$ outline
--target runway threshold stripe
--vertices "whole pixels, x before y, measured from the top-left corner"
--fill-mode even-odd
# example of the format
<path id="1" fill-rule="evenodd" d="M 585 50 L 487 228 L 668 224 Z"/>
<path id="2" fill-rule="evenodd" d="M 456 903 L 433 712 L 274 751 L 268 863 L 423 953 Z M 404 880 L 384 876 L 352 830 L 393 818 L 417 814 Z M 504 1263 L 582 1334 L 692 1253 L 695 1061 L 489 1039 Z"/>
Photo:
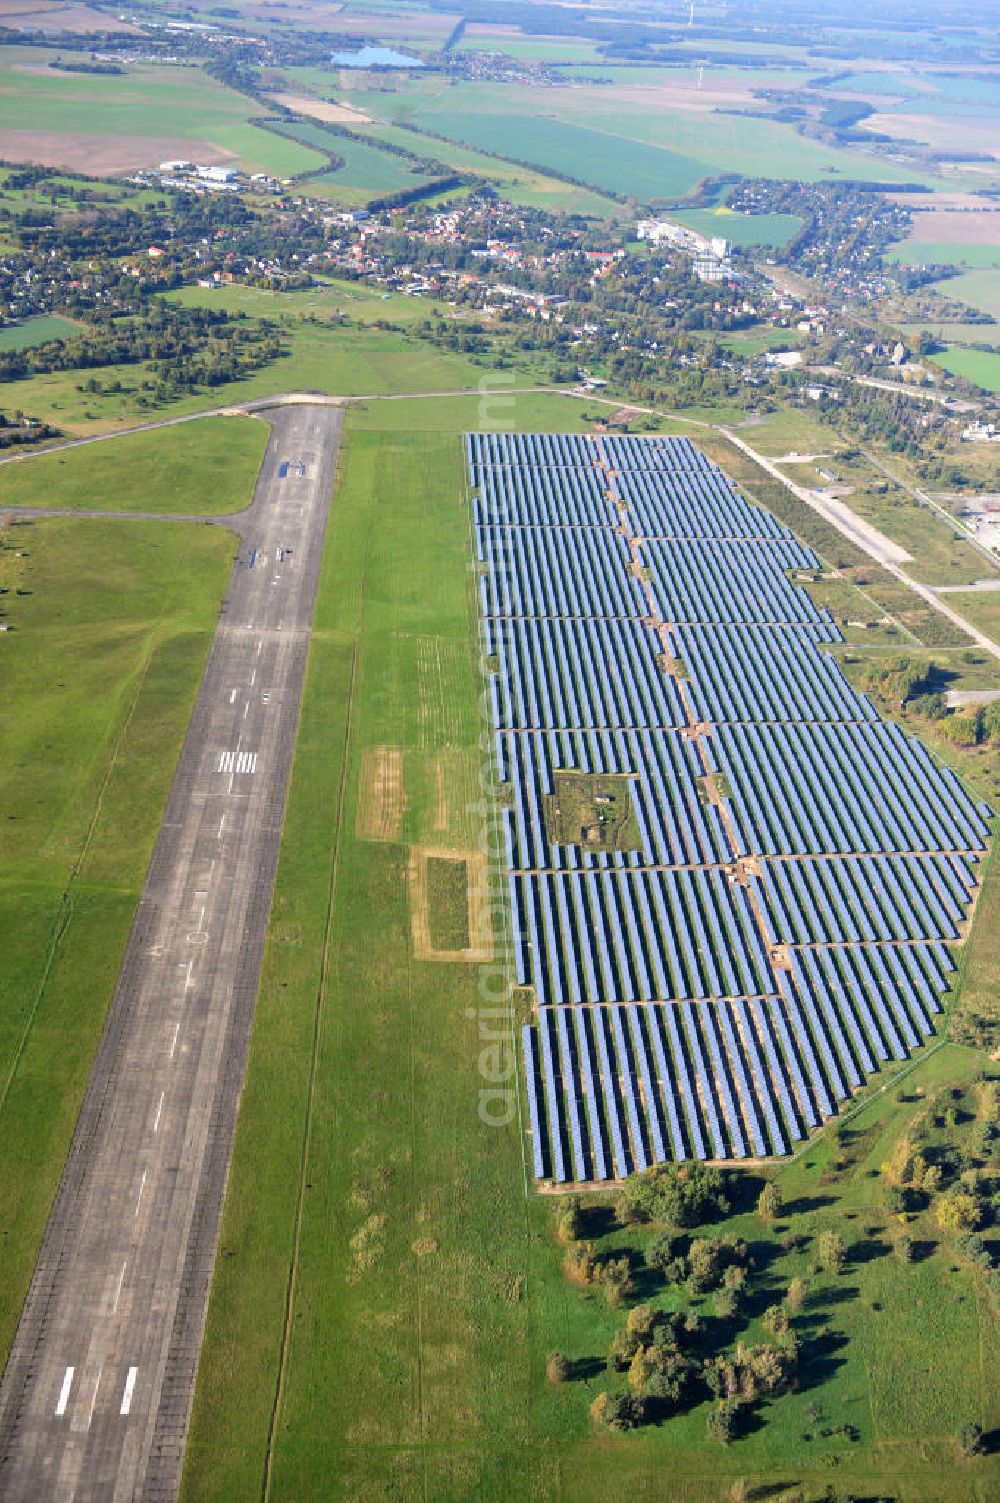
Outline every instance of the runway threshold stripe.
<path id="1" fill-rule="evenodd" d="M 130 1411 L 138 1370 L 137 1366 L 131 1366 L 128 1370 L 120 1410 L 121 1416 L 127 1416 Z"/>
<path id="2" fill-rule="evenodd" d="M 54 1413 L 58 1417 L 64 1416 L 67 1407 L 76 1369 L 72 1366 L 67 1366 Z"/>

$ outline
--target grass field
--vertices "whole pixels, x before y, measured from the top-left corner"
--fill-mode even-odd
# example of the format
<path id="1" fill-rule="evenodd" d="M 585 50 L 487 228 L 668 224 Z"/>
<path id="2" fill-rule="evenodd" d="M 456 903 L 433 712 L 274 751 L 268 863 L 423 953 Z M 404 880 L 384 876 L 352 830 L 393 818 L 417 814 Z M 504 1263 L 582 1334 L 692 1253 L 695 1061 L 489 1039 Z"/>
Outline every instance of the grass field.
<path id="1" fill-rule="evenodd" d="M 71 321 L 57 315 L 37 315 L 21 322 L 0 327 L 0 351 L 22 350 L 54 340 L 67 338 L 79 332 L 79 326 Z"/>
<path id="2" fill-rule="evenodd" d="M 886 258 L 906 265 L 917 266 L 921 265 L 952 264 L 982 269 L 1000 268 L 1000 247 L 970 242 L 932 242 L 904 241 L 890 248 Z"/>
<path id="3" fill-rule="evenodd" d="M 326 130 L 320 122 L 297 120 L 282 122 L 281 131 L 306 146 L 335 153 L 343 165 L 309 177 L 309 192 L 321 197 L 327 196 L 349 205 L 364 204 L 374 198 L 423 185 L 431 181 L 430 175 L 415 169 L 411 162 L 377 146 Z"/>
<path id="4" fill-rule="evenodd" d="M 0 513 L 7 506 L 20 506 L 217 515 L 239 511 L 249 503 L 269 432 L 263 421 L 238 417 L 209 417 L 176 427 L 158 428 L 60 452 L 26 455 L 0 466 Z"/>
<path id="5" fill-rule="evenodd" d="M 951 373 L 964 378 L 990 392 L 1000 392 L 1000 354 L 983 351 L 953 347 L 942 353 L 936 354 L 931 358 Z M 992 329 L 984 329 L 983 340 L 991 340 Z"/>
<path id="6" fill-rule="evenodd" d="M 615 211 L 615 202 L 589 189 L 577 187 L 533 169 L 515 165 L 466 146 L 400 126 L 378 118 L 357 126 L 358 132 L 374 140 L 401 146 L 406 150 L 439 162 L 457 171 L 474 173 L 496 184 L 513 202 L 550 209 L 554 212 L 578 212 L 604 217 Z M 338 75 L 314 68 L 293 68 L 286 70 L 289 77 L 322 98 L 341 99 L 344 95 Z"/>
<path id="7" fill-rule="evenodd" d="M 145 407 L 142 382 L 158 372 L 145 364 L 101 367 L 91 373 L 102 387 L 97 393 L 81 390 L 80 372 L 60 372 L 33 377 L 9 385 L 9 400 L 36 418 L 52 422 L 70 435 L 113 430 L 161 413 L 173 416 L 288 391 L 303 390 L 345 395 L 475 390 L 484 378 L 484 367 L 468 357 L 439 350 L 394 329 L 377 329 L 358 322 L 342 327 L 300 321 L 294 304 L 286 310 L 278 293 L 267 304 L 267 316 L 282 324 L 290 353 L 242 381 L 202 391 L 158 407 Z M 516 372 L 519 384 L 527 384 L 540 372 L 526 361 Z M 418 311 L 427 314 L 430 304 L 410 298 Z M 195 293 L 211 301 L 217 295 L 198 288 Z M 108 389 L 120 382 L 120 392 Z"/>
<path id="8" fill-rule="evenodd" d="M 759 245 L 780 248 L 786 246 L 803 227 L 804 221 L 794 214 L 769 214 L 751 215 L 723 209 L 680 210 L 673 215 L 679 222 L 709 237 L 722 236 L 737 246 Z"/>
<path id="9" fill-rule="evenodd" d="M 611 132 L 537 115 L 527 116 L 511 112 L 481 113 L 454 108 L 419 114 L 418 122 L 471 147 L 502 152 L 511 159 L 553 169 L 597 188 L 646 199 L 687 195 L 709 171 L 708 165 L 665 149 L 635 141 L 624 151 L 621 140 Z"/>
<path id="10" fill-rule="evenodd" d="M 787 1248 L 746 1211 L 719 1227 L 751 1239 L 764 1287 L 775 1297 L 795 1272 L 810 1281 L 801 1389 L 768 1407 L 763 1425 L 726 1451 L 705 1439 L 707 1404 L 630 1437 L 593 1434 L 587 1404 L 604 1387 L 603 1352 L 624 1315 L 564 1280 L 545 1198 L 525 1197 L 519 1129 L 481 1121 L 480 1024 L 504 1034 L 502 1020 L 476 1013 L 482 971 L 412 958 L 406 848 L 481 846 L 475 800 L 430 770 L 438 758 L 476 759 L 479 692 L 459 443 L 437 434 L 367 430 L 351 415 L 328 542 L 263 984 L 210 1309 L 183 1490 L 184 1500 L 227 1499 L 477 1502 L 638 1497 L 701 1503 L 728 1498 L 734 1479 L 887 1493 L 907 1503 L 995 1498 L 1000 1482 L 996 1459 L 956 1466 L 954 1432 L 971 1416 L 989 1430 L 1000 1422 L 1000 1343 L 996 1318 L 968 1272 L 955 1274 L 946 1245 L 904 1271 L 890 1254 L 895 1227 L 885 1208 L 877 1169 L 916 1108 L 919 1090 L 967 1087 L 982 1058 L 955 1046 L 926 1051 L 909 1074 L 902 1100 L 880 1080 L 837 1146 L 827 1134 L 779 1171 L 791 1228 L 807 1242 Z M 406 808 L 395 840 L 361 838 L 357 817 L 376 747 L 401 748 Z M 842 1227 L 855 1251 L 841 1279 L 814 1273 L 808 1242 L 824 1226 Z M 606 1218 L 594 1225 L 599 1247 L 639 1247 L 645 1232 L 613 1230 Z M 563 1350 L 575 1365 L 570 1383 L 545 1382 L 545 1352 Z M 758 1304 L 745 1330 L 759 1340 Z"/>
<path id="11" fill-rule="evenodd" d="M 6 527 L 0 535 L 0 604 L 11 631 L 0 638 L 4 704 L 0 727 L 0 947 L 0 1119 L 5 1171 L 0 1180 L 0 1352 L 8 1349 L 75 1120 L 230 571 L 234 544 L 226 531 L 183 524 L 52 519 Z"/>
<path id="12" fill-rule="evenodd" d="M 988 314 L 1000 321 L 1000 250 L 997 251 L 997 268 L 980 268 L 932 285 L 947 298 L 952 298 Z M 979 326 L 979 338 L 1000 340 L 1000 330 L 996 326 L 988 327 Z"/>

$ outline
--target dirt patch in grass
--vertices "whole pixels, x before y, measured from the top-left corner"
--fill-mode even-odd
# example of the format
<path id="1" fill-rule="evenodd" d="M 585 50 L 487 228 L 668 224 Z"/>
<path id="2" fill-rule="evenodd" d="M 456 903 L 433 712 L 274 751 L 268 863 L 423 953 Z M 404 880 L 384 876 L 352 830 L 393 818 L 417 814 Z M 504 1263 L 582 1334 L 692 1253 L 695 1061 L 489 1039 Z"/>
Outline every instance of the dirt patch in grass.
<path id="1" fill-rule="evenodd" d="M 491 959 L 493 952 L 485 852 L 453 850 L 431 851 L 413 846 L 409 866 L 409 888 L 412 937 L 416 959 L 466 963 Z"/>
<path id="2" fill-rule="evenodd" d="M 431 943 L 435 950 L 453 951 L 466 950 L 469 946 L 468 870 L 464 859 L 429 856 L 427 862 L 427 890 L 428 924 Z"/>
<path id="3" fill-rule="evenodd" d="M 362 111 L 336 102 L 323 100 L 308 96 L 279 92 L 265 96 L 278 104 L 298 113 L 326 123 L 343 124 L 368 123 L 372 117 Z"/>
<path id="4" fill-rule="evenodd" d="M 356 833 L 361 839 L 384 841 L 397 841 L 401 833 L 406 800 L 404 777 L 404 757 L 402 749 L 380 746 L 364 749 L 361 762 L 356 819 Z"/>
<path id="5" fill-rule="evenodd" d="M 554 776 L 554 793 L 543 799 L 545 824 L 551 840 L 559 845 L 577 845 L 594 850 L 622 850 L 641 849 L 641 838 L 632 803 L 631 778 L 619 774 L 595 775 L 574 772 L 556 772 Z"/>
<path id="6" fill-rule="evenodd" d="M 204 164 L 223 163 L 235 160 L 235 153 L 206 141 L 188 138 L 140 137 L 121 135 L 76 133 L 26 129 L 2 129 L 0 133 L 0 159 L 23 162 L 85 172 L 93 176 L 111 175 L 156 165 L 165 160 L 196 160 Z"/>

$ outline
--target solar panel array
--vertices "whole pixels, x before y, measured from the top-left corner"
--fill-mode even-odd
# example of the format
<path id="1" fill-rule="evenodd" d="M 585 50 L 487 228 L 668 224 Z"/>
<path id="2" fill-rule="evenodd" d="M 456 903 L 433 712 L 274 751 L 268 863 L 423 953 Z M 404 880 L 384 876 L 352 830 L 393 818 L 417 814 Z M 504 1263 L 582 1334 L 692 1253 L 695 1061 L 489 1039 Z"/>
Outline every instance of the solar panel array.
<path id="1" fill-rule="evenodd" d="M 831 615 L 814 604 L 802 583 L 820 561 L 769 513 L 753 505 L 685 438 L 470 435 L 467 444 L 485 648 L 495 666 L 490 688 L 497 766 L 511 794 L 502 815 L 518 983 L 535 991 L 536 1019 L 522 1030 L 534 1174 L 561 1183 L 605 1182 L 672 1158 L 740 1159 L 785 1153 L 887 1060 L 904 1058 L 930 1035 L 954 963 L 947 945 L 958 937 L 975 893 L 992 810 L 971 800 L 957 778 L 852 687 L 823 645 L 842 640 Z M 626 778 L 631 835 L 618 850 L 565 830 L 552 814 L 560 771 Z"/>

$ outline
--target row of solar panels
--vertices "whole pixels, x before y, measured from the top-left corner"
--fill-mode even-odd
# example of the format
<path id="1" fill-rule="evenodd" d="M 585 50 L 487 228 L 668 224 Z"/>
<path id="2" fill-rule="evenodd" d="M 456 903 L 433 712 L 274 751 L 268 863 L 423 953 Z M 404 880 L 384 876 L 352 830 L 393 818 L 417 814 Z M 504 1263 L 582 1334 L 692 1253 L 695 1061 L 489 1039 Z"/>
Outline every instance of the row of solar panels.
<path id="1" fill-rule="evenodd" d="M 688 721 L 677 680 L 668 673 L 666 648 L 681 662 L 687 697 L 696 721 L 715 723 L 760 721 L 874 721 L 879 717 L 868 699 L 852 688 L 831 656 L 816 651 L 816 643 L 829 637 L 827 626 L 788 628 L 783 654 L 775 657 L 771 631 L 762 627 L 707 626 L 676 628 L 663 643 L 638 619 L 518 617 L 486 621 L 486 653 L 497 656 L 498 727 L 581 728 L 681 727 Z"/>
<path id="2" fill-rule="evenodd" d="M 552 616 L 556 617 L 649 616 L 653 609 L 665 623 L 750 623 L 831 624 L 829 613 L 816 607 L 804 589 L 787 578 L 789 570 L 813 570 L 819 565 L 814 553 L 786 539 L 723 541 L 648 539 L 634 558 L 624 537 L 608 528 L 533 528 L 494 526 L 476 528 L 477 557 L 482 566 L 481 601 L 483 616 Z"/>
<path id="3" fill-rule="evenodd" d="M 490 688 L 499 774 L 512 785 L 504 822 L 518 981 L 535 988 L 541 1022 L 525 1034 L 536 1173 L 557 1178 L 607 1178 L 666 1156 L 736 1157 L 783 1150 L 888 1058 L 902 1058 L 927 1035 L 952 963 L 944 941 L 955 938 L 973 892 L 991 810 L 972 803 L 956 779 L 855 692 L 819 644 L 841 639 L 834 623 L 787 574 L 818 562 L 765 513 L 744 502 L 694 450 L 674 441 L 498 438 L 470 440 L 486 651 L 498 660 Z M 621 775 L 619 849 L 599 849 L 560 818 L 558 769 Z M 633 537 L 640 508 L 648 540 L 635 557 L 619 529 L 622 501 Z M 650 594 L 668 629 L 650 626 Z"/>
<path id="4" fill-rule="evenodd" d="M 928 1012 L 938 1010 L 948 957 L 925 946 L 908 964 L 928 993 L 928 1010 L 921 1005 L 913 977 L 902 963 L 888 973 L 884 955 L 877 955 L 880 975 L 864 964 L 865 951 L 844 952 L 845 975 L 820 977 L 820 959 L 781 976 L 779 988 L 771 996 L 714 1001 L 542 1008 L 536 1027 L 522 1029 L 534 1175 L 564 1183 L 621 1178 L 659 1162 L 692 1158 L 737 1159 L 781 1154 L 829 1115 L 870 1074 L 888 1059 L 902 1059 L 933 1031 Z"/>

